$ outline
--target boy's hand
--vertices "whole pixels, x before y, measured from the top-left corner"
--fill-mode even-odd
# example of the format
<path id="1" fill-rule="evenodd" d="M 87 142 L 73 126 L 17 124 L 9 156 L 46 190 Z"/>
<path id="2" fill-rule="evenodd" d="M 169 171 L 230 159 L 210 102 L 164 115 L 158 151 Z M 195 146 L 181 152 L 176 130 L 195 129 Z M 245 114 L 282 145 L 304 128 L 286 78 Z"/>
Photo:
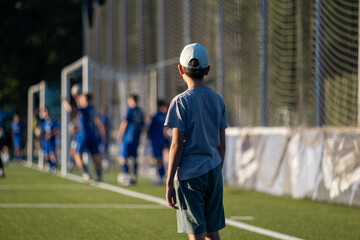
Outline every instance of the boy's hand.
<path id="1" fill-rule="evenodd" d="M 176 193 L 174 187 L 171 185 L 167 185 L 166 192 L 166 199 L 170 207 L 176 210 L 178 209 L 178 207 L 174 205 L 176 205 Z"/>

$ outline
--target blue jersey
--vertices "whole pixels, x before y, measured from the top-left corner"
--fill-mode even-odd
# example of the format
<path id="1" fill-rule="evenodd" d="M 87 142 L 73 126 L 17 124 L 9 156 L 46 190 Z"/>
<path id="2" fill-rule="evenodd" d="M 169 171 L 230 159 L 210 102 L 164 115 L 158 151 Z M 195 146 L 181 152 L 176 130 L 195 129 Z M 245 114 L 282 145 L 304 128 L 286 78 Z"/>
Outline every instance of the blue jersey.
<path id="1" fill-rule="evenodd" d="M 23 139 L 23 135 L 24 127 L 22 123 L 22 122 L 18 121 L 20 122 L 15 122 L 13 121 L 11 125 L 13 134 L 14 134 L 14 138 L 19 140 Z"/>
<path id="2" fill-rule="evenodd" d="M 86 106 L 88 107 L 78 109 L 81 114 L 79 115 L 78 120 L 78 129 L 79 127 L 78 136 L 81 137 L 93 137 L 97 135 L 96 133 L 97 133 L 95 122 L 94 120 L 96 115 L 94 107 L 90 105 Z"/>
<path id="3" fill-rule="evenodd" d="M 6 115 L 0 108 L 0 128 L 4 128 L 5 126 Z"/>
<path id="4" fill-rule="evenodd" d="M 123 139 L 123 141 L 128 143 L 137 142 L 139 141 L 139 139 L 143 125 L 144 125 L 143 114 L 140 108 L 136 107 L 134 108 L 129 108 L 127 112 L 126 119 L 128 123 Z"/>
<path id="5" fill-rule="evenodd" d="M 153 146 L 157 146 L 163 148 L 165 143 L 165 138 L 163 133 L 164 125 L 166 117 L 166 113 L 163 113 L 159 111 L 153 117 L 150 125 L 149 132 L 150 138 Z"/>
<path id="6" fill-rule="evenodd" d="M 110 135 L 110 120 L 108 115 L 106 114 L 101 114 L 99 117 L 104 126 L 105 130 L 106 139 L 106 143 L 110 142 L 109 141 Z"/>
<path id="7" fill-rule="evenodd" d="M 53 131 L 58 129 L 58 127 L 57 123 L 55 119 L 52 118 L 48 120 L 42 120 L 42 130 L 44 135 L 47 134 L 51 134 Z M 55 146 L 55 136 L 53 136 L 49 139 L 44 138 L 44 141 L 47 142 L 47 143 Z"/>

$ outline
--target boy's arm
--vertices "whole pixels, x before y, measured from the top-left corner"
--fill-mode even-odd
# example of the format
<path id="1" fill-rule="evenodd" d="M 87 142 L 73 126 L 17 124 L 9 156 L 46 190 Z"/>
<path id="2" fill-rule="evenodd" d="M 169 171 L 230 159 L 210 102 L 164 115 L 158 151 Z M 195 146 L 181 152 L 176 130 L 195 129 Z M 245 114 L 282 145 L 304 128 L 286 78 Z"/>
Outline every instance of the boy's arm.
<path id="1" fill-rule="evenodd" d="M 62 104 L 67 112 L 72 112 L 73 109 L 69 102 L 68 102 L 66 98 L 61 96 L 61 100 Z"/>
<path id="2" fill-rule="evenodd" d="M 120 125 L 119 129 L 118 138 L 117 137 L 118 142 L 121 142 L 124 134 L 128 125 L 128 121 L 127 120 L 123 120 Z"/>
<path id="3" fill-rule="evenodd" d="M 173 137 L 170 149 L 169 155 L 168 176 L 166 184 L 166 199 L 170 207 L 174 208 L 176 211 L 179 207 L 175 206 L 176 202 L 176 195 L 175 190 L 173 184 L 173 182 L 177 168 L 179 167 L 180 160 L 183 150 L 183 146 L 185 138 L 185 133 L 176 128 L 174 128 L 173 131 Z"/>
<path id="4" fill-rule="evenodd" d="M 220 130 L 219 135 L 220 133 L 220 145 L 217 149 L 220 155 L 221 159 L 221 168 L 223 167 L 225 155 L 226 148 L 225 135 L 225 130 Z"/>
<path id="5" fill-rule="evenodd" d="M 97 126 L 100 133 L 101 138 L 104 143 L 106 140 L 106 133 L 104 125 L 101 120 L 97 117 L 95 117 L 94 120 L 96 126 Z"/>

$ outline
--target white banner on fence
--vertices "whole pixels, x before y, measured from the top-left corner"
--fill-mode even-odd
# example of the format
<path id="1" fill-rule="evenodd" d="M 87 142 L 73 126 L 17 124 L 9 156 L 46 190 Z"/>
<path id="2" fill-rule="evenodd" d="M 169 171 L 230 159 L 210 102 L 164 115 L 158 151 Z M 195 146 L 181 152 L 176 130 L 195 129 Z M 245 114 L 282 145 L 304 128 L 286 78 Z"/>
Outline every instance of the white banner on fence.
<path id="1" fill-rule="evenodd" d="M 358 187 L 360 183 L 360 130 L 355 128 L 342 129 L 322 128 L 303 129 L 279 128 L 229 128 L 227 132 L 227 149 L 224 170 L 224 179 L 226 184 L 264 192 L 276 195 L 289 195 L 295 198 L 308 198 L 335 203 L 360 206 L 360 191 Z"/>

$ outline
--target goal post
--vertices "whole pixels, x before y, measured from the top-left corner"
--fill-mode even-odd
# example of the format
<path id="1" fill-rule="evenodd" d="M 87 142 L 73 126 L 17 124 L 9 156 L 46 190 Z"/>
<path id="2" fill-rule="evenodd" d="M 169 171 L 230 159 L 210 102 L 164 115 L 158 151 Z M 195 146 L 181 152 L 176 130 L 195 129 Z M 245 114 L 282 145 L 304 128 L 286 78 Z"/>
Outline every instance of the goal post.
<path id="1" fill-rule="evenodd" d="M 33 164 L 33 149 L 34 151 L 33 130 L 34 117 L 33 115 L 35 107 L 34 98 L 34 94 L 39 94 L 39 112 L 40 116 L 42 115 L 42 111 L 45 107 L 46 86 L 46 82 L 44 80 L 39 83 L 31 86 L 28 90 L 28 104 L 27 125 L 27 165 L 30 166 Z M 44 158 L 41 150 L 40 153 L 38 157 L 38 165 L 39 169 L 42 169 L 44 165 Z"/>
<path id="2" fill-rule="evenodd" d="M 90 58 L 87 56 L 85 56 L 67 66 L 62 69 L 61 74 L 61 96 L 69 100 L 70 94 L 70 80 L 69 75 L 74 72 L 81 69 L 82 71 L 82 92 L 89 92 L 89 78 Z M 61 173 L 64 177 L 66 175 L 68 170 L 67 167 L 67 161 L 69 157 L 70 142 L 70 138 L 68 130 L 69 114 L 63 106 L 61 109 Z"/>

